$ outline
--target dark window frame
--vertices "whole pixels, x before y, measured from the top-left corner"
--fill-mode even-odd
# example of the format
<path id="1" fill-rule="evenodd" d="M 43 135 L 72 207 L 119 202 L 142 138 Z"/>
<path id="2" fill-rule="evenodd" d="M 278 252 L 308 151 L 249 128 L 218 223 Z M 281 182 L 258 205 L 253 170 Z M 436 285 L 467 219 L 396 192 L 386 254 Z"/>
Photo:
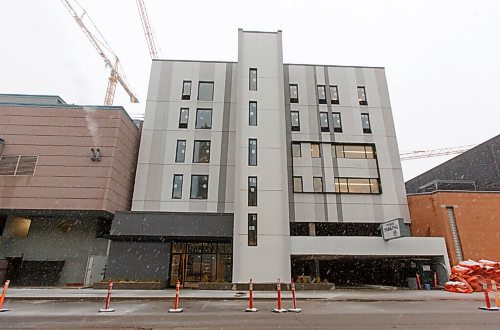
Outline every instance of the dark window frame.
<path id="1" fill-rule="evenodd" d="M 311 154 L 311 158 L 315 159 L 317 158 L 321 158 L 322 157 L 322 153 L 321 146 L 322 144 L 318 142 L 311 142 L 311 148 L 310 146 Z M 316 157 L 313 155 L 313 145 L 317 145 L 318 147 L 318 156 Z"/>
<path id="2" fill-rule="evenodd" d="M 210 163 L 211 153 L 211 140 L 194 140 L 193 149 L 193 157 L 192 162 L 197 164 Z M 208 151 L 209 149 L 208 156 L 208 161 L 200 161 L 200 156 L 198 157 L 198 161 L 195 160 L 196 154 L 196 147 L 197 143 L 199 143 L 201 147 L 201 143 L 207 143 L 208 141 Z M 200 149 L 199 146 L 198 149 Z"/>
<path id="3" fill-rule="evenodd" d="M 362 129 L 364 134 L 371 134 L 372 132 L 370 118 L 369 113 L 361 113 L 361 117 Z M 364 125 L 364 123 L 363 120 L 365 116 L 367 121 L 368 127 L 365 128 Z"/>
<path id="4" fill-rule="evenodd" d="M 329 86 L 330 90 L 330 100 L 331 104 L 335 104 L 337 105 L 339 104 L 339 100 L 338 85 L 331 85 Z M 336 93 L 332 93 L 332 88 L 335 89 Z M 336 99 L 332 97 L 334 96 L 332 95 L 336 95 L 337 97 Z"/>
<path id="5" fill-rule="evenodd" d="M 341 113 L 339 112 L 332 112 L 332 116 L 333 120 L 332 123 L 334 132 L 337 133 L 342 133 L 343 131 L 342 122 Z M 336 127 L 335 120 L 335 115 L 338 115 L 339 123 L 340 123 L 340 127 Z"/>
<path id="6" fill-rule="evenodd" d="M 190 100 L 191 98 L 192 85 L 192 81 L 190 80 L 183 80 L 181 96 L 182 101 L 183 100 Z M 187 92 L 185 89 L 185 84 L 188 83 L 189 83 L 189 89 Z"/>
<path id="7" fill-rule="evenodd" d="M 249 68 L 249 90 L 252 91 L 257 91 L 258 85 L 258 75 L 257 68 Z M 255 72 L 255 84 L 253 87 L 252 76 L 252 72 Z"/>
<path id="8" fill-rule="evenodd" d="M 292 180 L 293 188 L 293 192 L 295 193 L 299 193 L 304 192 L 303 185 L 303 177 L 301 176 L 293 176 Z M 295 184 L 295 179 L 300 179 L 300 190 L 297 190 Z"/>
<path id="9" fill-rule="evenodd" d="M 213 101 L 214 95 L 214 90 L 215 86 L 214 85 L 214 81 L 199 81 L 198 84 L 198 89 L 197 100 L 203 102 L 209 102 Z M 209 84 L 212 86 L 212 90 L 211 97 L 209 100 L 201 100 L 200 97 L 200 88 L 202 84 Z"/>
<path id="10" fill-rule="evenodd" d="M 257 101 L 249 101 L 249 126 L 257 126 L 257 119 L 258 121 L 257 112 Z M 254 109 L 255 113 L 252 117 L 252 105 L 255 104 L 255 108 Z M 251 120 L 254 119 L 254 122 Z"/>
<path id="11" fill-rule="evenodd" d="M 213 109 L 211 108 L 198 108 L 197 107 L 196 112 L 195 129 L 212 129 Z M 199 121 L 198 123 L 199 113 L 201 111 L 206 111 L 209 110 L 210 112 L 210 126 L 208 127 L 198 127 Z"/>
<path id="12" fill-rule="evenodd" d="M 317 99 L 319 104 L 327 104 L 326 86 L 324 85 L 317 85 Z M 322 100 L 320 97 L 320 89 L 323 89 L 323 93 L 324 97 Z"/>
<path id="13" fill-rule="evenodd" d="M 321 132 L 330 132 L 329 121 L 329 119 L 328 112 L 325 112 L 323 111 L 319 113 L 320 129 Z M 322 116 L 324 116 L 326 119 L 326 126 L 323 126 L 323 120 Z"/>
<path id="14" fill-rule="evenodd" d="M 303 145 L 299 142 L 292 142 L 292 157 L 298 158 L 302 157 L 301 146 Z M 298 146 L 298 151 L 299 151 L 298 155 L 295 155 L 294 152 L 294 146 Z"/>
<path id="15" fill-rule="evenodd" d="M 324 185 L 323 178 L 321 177 L 313 177 L 313 192 L 316 193 L 324 193 Z M 316 191 L 315 187 L 315 183 L 316 179 L 319 179 L 321 182 L 321 189 L 320 191 Z"/>
<path id="16" fill-rule="evenodd" d="M 185 163 L 186 155 L 187 144 L 186 140 L 181 139 L 176 141 L 176 152 L 175 163 Z M 183 153 L 181 152 L 183 159 L 182 157 L 182 162 L 179 158 L 179 144 L 182 143 L 183 141 L 183 147 L 184 151 Z"/>
<path id="17" fill-rule="evenodd" d="M 368 105 L 366 91 L 366 87 L 364 86 L 357 86 L 358 96 L 359 105 Z M 364 99 L 360 99 L 359 94 L 359 90 L 362 89 L 363 91 L 363 93 Z"/>
<path id="18" fill-rule="evenodd" d="M 298 84 L 289 84 L 290 102 L 291 103 L 299 103 L 299 97 Z M 295 87 L 296 89 L 296 91 L 297 97 L 295 98 L 292 97 L 292 87 Z"/>
<path id="19" fill-rule="evenodd" d="M 291 130 L 292 131 L 300 131 L 300 115 L 299 111 L 290 111 Z M 293 126 L 293 115 L 296 114 L 297 116 L 297 121 L 298 125 Z"/>
<path id="20" fill-rule="evenodd" d="M 180 108 L 179 119 L 179 123 L 178 128 L 180 128 L 184 129 L 188 128 L 189 120 L 189 108 L 183 107 Z M 183 122 L 183 111 L 186 110 L 187 110 L 187 115 L 186 122 Z"/>
<path id="21" fill-rule="evenodd" d="M 251 139 L 248 139 L 248 166 L 257 166 L 258 162 L 257 155 L 257 139 L 253 138 L 249 138 Z M 253 142 L 255 142 L 255 162 L 252 161 L 252 157 L 251 155 L 252 147 L 251 149 L 252 143 Z"/>
<path id="22" fill-rule="evenodd" d="M 201 199 L 206 200 L 208 199 L 208 189 L 209 179 L 209 175 L 199 174 L 192 174 L 191 176 L 190 195 L 190 199 L 199 200 Z M 193 197 L 193 178 L 196 177 L 202 178 L 206 177 L 206 183 L 207 187 L 203 189 L 207 190 L 206 191 L 206 197 L 203 197 L 203 194 L 200 195 L 198 190 L 198 196 L 202 196 L 200 197 Z"/>
<path id="23" fill-rule="evenodd" d="M 257 206 L 258 202 L 258 194 L 257 190 L 258 185 L 257 178 L 256 176 L 249 176 L 248 179 L 248 206 L 252 206 L 251 207 Z M 255 185 L 252 184 L 252 180 L 254 180 L 255 184 Z M 252 190 L 253 187 L 254 189 L 254 191 L 250 191 Z"/>
<path id="24" fill-rule="evenodd" d="M 183 189 L 183 174 L 174 174 L 172 188 L 172 199 L 182 199 Z M 179 192 L 180 190 L 180 194 L 177 198 L 175 194 L 176 189 L 175 186 L 176 182 L 176 178 L 179 178 L 180 176 L 180 187 Z"/>
<path id="25" fill-rule="evenodd" d="M 258 234 L 257 227 L 257 214 L 255 213 L 249 213 L 248 216 L 248 224 L 247 228 L 248 246 L 257 246 L 258 242 L 257 238 Z"/>

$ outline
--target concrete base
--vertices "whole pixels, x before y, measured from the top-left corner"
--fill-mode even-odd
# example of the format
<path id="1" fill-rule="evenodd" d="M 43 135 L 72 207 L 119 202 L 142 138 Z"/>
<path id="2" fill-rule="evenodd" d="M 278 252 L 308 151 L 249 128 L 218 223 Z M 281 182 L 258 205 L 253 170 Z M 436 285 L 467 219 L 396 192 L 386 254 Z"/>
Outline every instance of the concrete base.
<path id="1" fill-rule="evenodd" d="M 245 312 L 256 312 L 259 310 L 256 308 L 247 308 L 246 307 Z"/>
<path id="2" fill-rule="evenodd" d="M 280 308 L 282 309 L 273 309 L 272 312 L 277 313 L 283 313 L 287 312 L 287 309 L 286 309 Z"/>
<path id="3" fill-rule="evenodd" d="M 492 311 L 500 311 L 500 308 L 498 307 L 490 307 L 490 308 L 483 306 L 485 307 L 479 307 L 477 308 L 481 310 Z"/>
<path id="4" fill-rule="evenodd" d="M 179 308 L 175 309 L 169 309 L 168 312 L 171 313 L 179 313 L 183 312 L 183 309 L 182 308 Z"/>
<path id="5" fill-rule="evenodd" d="M 301 308 L 290 308 L 292 309 L 288 309 L 288 312 L 300 313 L 302 310 Z"/>
<path id="6" fill-rule="evenodd" d="M 0 312 L 6 312 L 10 311 L 10 309 L 0 309 Z"/>
<path id="7" fill-rule="evenodd" d="M 111 308 L 107 308 L 109 309 L 99 309 L 99 312 L 114 312 L 115 310 Z"/>

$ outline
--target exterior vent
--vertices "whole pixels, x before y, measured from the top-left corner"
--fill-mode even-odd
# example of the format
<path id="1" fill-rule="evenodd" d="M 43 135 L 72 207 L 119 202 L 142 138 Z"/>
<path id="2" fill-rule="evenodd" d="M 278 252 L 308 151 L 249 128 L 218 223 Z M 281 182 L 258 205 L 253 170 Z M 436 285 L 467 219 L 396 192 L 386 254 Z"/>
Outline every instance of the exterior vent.
<path id="1" fill-rule="evenodd" d="M 34 173 L 38 158 L 38 156 L 11 155 L 10 155 L 4 155 L 0 157 L 0 175 L 7 176 L 30 176 L 34 175 Z"/>

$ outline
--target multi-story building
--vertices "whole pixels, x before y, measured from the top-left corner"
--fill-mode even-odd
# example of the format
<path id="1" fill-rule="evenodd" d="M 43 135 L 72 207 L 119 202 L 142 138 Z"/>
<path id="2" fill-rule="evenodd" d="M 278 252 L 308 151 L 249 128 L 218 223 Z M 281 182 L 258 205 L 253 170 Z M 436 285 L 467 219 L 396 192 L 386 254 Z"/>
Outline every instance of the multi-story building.
<path id="1" fill-rule="evenodd" d="M 463 260 L 472 259 L 477 260 L 481 259 L 500 260 L 499 240 L 500 236 L 500 134 L 491 139 L 410 180 L 406 184 L 409 207 L 412 219 L 411 233 L 415 236 L 432 237 L 445 237 L 450 261 L 454 265 Z"/>
<path id="2" fill-rule="evenodd" d="M 112 106 L 85 106 L 68 104 L 57 96 L 0 94 L 0 282 L 5 277 L 15 285 L 76 285 L 91 284 L 102 279 L 107 260 L 109 230 L 115 211 L 130 210 L 140 136 L 139 130 L 122 107 Z"/>
<path id="3" fill-rule="evenodd" d="M 380 236 L 379 223 L 398 218 L 410 222 L 398 149 L 385 76 L 384 68 L 283 64 L 281 32 L 253 32 L 239 30 L 238 62 L 154 60 L 152 67 L 131 212 L 117 213 L 111 229 L 111 242 L 107 276 L 111 278 L 164 279 L 173 285 L 178 278 L 185 283 L 214 282 L 243 283 L 251 279 L 260 283 L 273 282 L 280 278 L 287 283 L 292 275 L 306 281 L 328 281 L 334 283 L 404 283 L 407 276 L 415 276 L 413 258 L 428 258 L 429 264 L 447 264 L 447 257 L 443 239 L 405 237 L 386 242 Z"/>

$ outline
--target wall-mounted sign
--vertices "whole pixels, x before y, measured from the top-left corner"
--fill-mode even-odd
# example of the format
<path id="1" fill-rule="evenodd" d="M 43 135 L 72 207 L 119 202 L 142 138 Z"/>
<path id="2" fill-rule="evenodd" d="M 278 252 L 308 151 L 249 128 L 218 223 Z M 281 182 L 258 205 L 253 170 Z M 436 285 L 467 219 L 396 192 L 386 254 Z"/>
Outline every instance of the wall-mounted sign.
<path id="1" fill-rule="evenodd" d="M 408 231 L 403 218 L 397 218 L 392 220 L 385 222 L 381 224 L 381 228 L 382 236 L 384 240 L 389 240 L 406 236 L 409 236 Z"/>

